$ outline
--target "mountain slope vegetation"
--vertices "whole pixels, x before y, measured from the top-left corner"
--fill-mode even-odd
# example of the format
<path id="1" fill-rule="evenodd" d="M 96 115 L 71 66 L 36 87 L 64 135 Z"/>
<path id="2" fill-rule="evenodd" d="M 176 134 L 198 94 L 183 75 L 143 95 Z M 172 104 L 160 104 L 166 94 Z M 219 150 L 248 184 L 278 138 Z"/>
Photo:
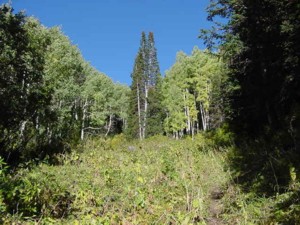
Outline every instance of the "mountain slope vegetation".
<path id="1" fill-rule="evenodd" d="M 142 32 L 140 45 L 131 75 L 132 83 L 130 87 L 115 82 L 106 75 L 92 67 L 82 56 L 81 52 L 58 27 L 46 28 L 35 18 L 26 16 L 23 12 L 14 13 L 11 3 L 0 5 L 0 219 L 0 223 L 9 224 L 300 224 L 300 159 L 299 155 L 300 101 L 299 94 L 300 54 L 300 3 L 292 0 L 271 0 L 255 1 L 233 0 L 212 0 L 208 8 L 208 19 L 215 24 L 210 30 L 201 30 L 201 36 L 209 48 L 203 51 L 195 47 L 190 55 L 179 51 L 174 64 L 162 77 L 160 70 L 153 32 Z"/>

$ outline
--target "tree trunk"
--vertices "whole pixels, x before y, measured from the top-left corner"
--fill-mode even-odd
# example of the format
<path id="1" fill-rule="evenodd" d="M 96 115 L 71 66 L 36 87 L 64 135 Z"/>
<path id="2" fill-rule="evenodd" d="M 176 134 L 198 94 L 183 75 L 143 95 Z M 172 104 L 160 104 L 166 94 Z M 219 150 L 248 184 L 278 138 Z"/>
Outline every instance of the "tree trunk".
<path id="1" fill-rule="evenodd" d="M 36 118 L 36 122 L 35 120 L 36 125 L 35 126 L 36 130 L 39 130 L 39 116 L 37 114 Z"/>
<path id="2" fill-rule="evenodd" d="M 179 136 L 178 132 L 180 131 L 176 131 L 175 136 L 176 140 L 180 139 L 178 138 Z"/>
<path id="3" fill-rule="evenodd" d="M 81 129 L 81 133 L 80 137 L 82 141 L 84 139 L 84 135 L 85 121 L 86 118 L 87 106 L 88 103 L 87 98 L 83 106 L 83 113 L 82 118 Z"/>
<path id="4" fill-rule="evenodd" d="M 190 112 L 189 114 L 189 109 L 188 105 L 187 100 L 188 89 L 186 89 L 186 93 L 183 96 L 184 101 L 184 105 L 185 115 L 187 119 L 186 122 L 186 130 L 187 134 L 190 134 L 191 123 Z"/>
<path id="5" fill-rule="evenodd" d="M 113 115 L 111 113 L 109 117 L 109 122 L 107 131 L 105 135 L 106 138 L 109 133 L 111 129 L 112 123 L 112 119 Z"/>
<path id="6" fill-rule="evenodd" d="M 141 115 L 140 100 L 140 94 L 139 85 L 137 82 L 137 96 L 138 100 L 137 98 L 138 102 L 138 113 L 139 129 L 139 137 L 141 141 L 142 139 L 142 130 Z"/>
<path id="7" fill-rule="evenodd" d="M 191 135 L 192 133 L 192 140 L 194 140 L 194 133 L 195 135 L 194 128 L 194 122 L 192 122 Z"/>
<path id="8" fill-rule="evenodd" d="M 197 117 L 195 121 L 195 123 L 193 127 L 195 129 L 196 126 L 196 133 L 200 132 L 199 131 L 199 123 L 198 114 Z M 197 107 L 196 94 L 194 94 L 194 104 L 197 111 Z M 195 134 L 195 131 L 194 132 Z"/>
<path id="9" fill-rule="evenodd" d="M 28 120 L 24 121 L 21 123 L 20 130 L 20 138 L 23 138 L 25 129 L 26 127 L 26 125 L 28 121 L 26 121 Z"/>
<path id="10" fill-rule="evenodd" d="M 143 130 L 142 137 L 143 139 L 145 138 L 146 126 L 147 122 L 147 118 L 148 102 L 148 87 L 146 82 L 145 85 L 145 94 L 144 107 L 144 111 L 143 126 Z"/>
<path id="11" fill-rule="evenodd" d="M 51 131 L 48 124 L 47 129 L 47 133 L 48 141 L 49 145 L 52 141 L 52 129 Z"/>
<path id="12" fill-rule="evenodd" d="M 206 117 L 204 108 L 202 103 L 200 101 L 200 109 L 202 122 L 202 126 L 204 131 L 208 130 L 207 129 Z"/>
<path id="13" fill-rule="evenodd" d="M 76 99 L 74 102 L 74 108 L 75 120 L 77 121 L 78 120 L 78 116 L 76 104 L 77 104 Z"/>

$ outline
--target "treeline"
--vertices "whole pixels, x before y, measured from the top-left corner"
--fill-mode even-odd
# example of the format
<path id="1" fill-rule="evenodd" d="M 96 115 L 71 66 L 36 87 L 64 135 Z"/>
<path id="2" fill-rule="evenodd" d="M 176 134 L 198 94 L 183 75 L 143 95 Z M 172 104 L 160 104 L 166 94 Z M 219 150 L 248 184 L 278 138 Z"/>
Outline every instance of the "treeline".
<path id="1" fill-rule="evenodd" d="M 58 27 L 50 28 L 43 27 L 35 18 L 28 17 L 22 13 L 14 14 L 11 5 L 1 5 L 0 10 L 0 91 L 0 146 L 1 150 L 0 155 L 8 164 L 15 164 L 26 159 L 41 159 L 53 153 L 70 150 L 69 146 L 90 133 L 108 135 L 112 133 L 120 133 L 125 125 L 127 116 L 128 87 L 120 84 L 116 84 L 104 74 L 99 72 L 84 60 L 79 50 L 62 32 Z"/>
<path id="2" fill-rule="evenodd" d="M 141 44 L 136 58 L 132 75 L 132 81 L 128 117 L 128 128 L 126 131 L 128 137 L 144 139 L 144 138 L 159 134 L 164 134 L 178 139 L 186 135 L 194 136 L 197 132 L 210 130 L 221 126 L 225 119 L 225 106 L 226 100 L 225 96 L 228 91 L 227 85 L 227 68 L 219 53 L 214 53 L 207 51 L 202 51 L 195 47 L 190 57 L 183 52 L 179 52 L 175 63 L 166 74 L 165 78 L 161 76 L 158 63 L 156 49 L 154 45 L 154 35 L 150 31 L 148 39 L 143 31 L 141 39 Z"/>
<path id="3" fill-rule="evenodd" d="M 1 157 L 10 165 L 33 159 L 39 160 L 56 153 L 70 151 L 71 145 L 77 143 L 88 135 L 100 135 L 105 136 L 124 132 L 128 138 L 137 138 L 142 139 L 158 134 L 162 134 L 179 138 L 185 135 L 193 136 L 201 130 L 205 131 L 220 126 L 224 120 L 225 84 L 227 80 L 227 68 L 218 54 L 200 50 L 195 48 L 190 56 L 180 52 L 175 63 L 167 73 L 165 77 L 161 76 L 153 32 L 146 35 L 143 31 L 139 49 L 131 76 L 132 84 L 129 89 L 126 85 L 116 84 L 108 77 L 94 68 L 84 60 L 79 50 L 62 32 L 59 27 L 47 28 L 42 25 L 34 17 L 28 17 L 22 13 L 14 14 L 11 5 L 2 5 L 0 9 L 1 49 L 1 81 L 0 85 L 1 109 L 1 135 L 0 139 Z"/>

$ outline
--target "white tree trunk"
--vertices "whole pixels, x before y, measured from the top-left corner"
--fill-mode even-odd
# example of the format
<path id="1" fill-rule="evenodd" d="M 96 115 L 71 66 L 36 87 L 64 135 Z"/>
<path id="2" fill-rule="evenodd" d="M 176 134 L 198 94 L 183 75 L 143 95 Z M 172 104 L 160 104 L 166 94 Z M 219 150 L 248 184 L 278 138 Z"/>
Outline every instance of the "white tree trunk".
<path id="1" fill-rule="evenodd" d="M 107 131 L 105 135 L 105 137 L 108 135 L 111 129 L 112 123 L 112 119 L 113 115 L 111 113 L 109 117 L 109 122 Z"/>
<path id="2" fill-rule="evenodd" d="M 202 121 L 203 130 L 206 131 L 207 130 L 206 115 L 204 108 L 202 103 L 200 101 L 200 109 Z"/>
<path id="3" fill-rule="evenodd" d="M 183 95 L 184 101 L 184 105 L 185 105 L 184 107 L 185 111 L 185 115 L 187 119 L 186 122 L 186 128 L 187 134 L 190 134 L 191 122 L 190 116 L 189 109 L 187 102 L 187 99 L 188 89 L 186 89 L 186 93 Z"/>
<path id="4" fill-rule="evenodd" d="M 188 126 L 187 133 L 190 134 L 191 134 L 192 127 L 191 124 L 191 119 L 189 109 L 189 107 L 187 107 L 187 120 L 188 118 L 187 123 L 187 128 Z"/>
<path id="5" fill-rule="evenodd" d="M 143 140 L 145 138 L 146 128 L 147 120 L 148 104 L 148 86 L 146 82 L 145 85 L 145 93 L 144 108 L 144 114 L 143 123 L 142 136 Z"/>
<path id="6" fill-rule="evenodd" d="M 193 126 L 194 132 L 195 134 L 195 130 L 196 128 L 196 133 L 200 132 L 199 131 L 199 124 L 198 115 L 195 121 L 195 124 Z M 194 93 L 194 103 L 196 110 L 197 108 L 196 93 L 195 95 Z"/>
<path id="7" fill-rule="evenodd" d="M 191 135 L 192 133 L 192 140 L 194 140 L 195 131 L 194 128 L 194 122 L 192 122 Z"/>
<path id="8" fill-rule="evenodd" d="M 210 116 L 209 112 L 206 112 L 206 118 L 207 130 L 211 129 L 210 128 Z"/>
<path id="9" fill-rule="evenodd" d="M 84 138 L 85 122 L 87 110 L 87 107 L 88 103 L 87 98 L 83 106 L 83 111 L 82 120 L 81 129 L 81 133 L 80 137 L 82 141 Z"/>
<path id="10" fill-rule="evenodd" d="M 140 100 L 140 92 L 138 82 L 137 85 L 137 90 L 138 106 L 138 112 L 139 128 L 139 137 L 141 141 L 142 139 L 142 130 L 141 115 Z"/>
<path id="11" fill-rule="evenodd" d="M 47 133 L 48 141 L 49 145 L 52 141 L 51 139 L 52 135 L 52 129 L 51 131 L 48 125 L 47 127 Z"/>
<path id="12" fill-rule="evenodd" d="M 74 111 L 75 115 L 75 120 L 77 121 L 78 120 L 78 116 L 76 104 L 77 104 L 76 99 L 74 102 L 74 109 L 75 113 Z"/>
<path id="13" fill-rule="evenodd" d="M 26 125 L 28 121 L 24 121 L 21 123 L 20 130 L 20 137 L 23 138 L 25 129 L 26 127 Z"/>
<path id="14" fill-rule="evenodd" d="M 35 127 L 37 131 L 39 128 L 39 116 L 37 116 L 36 119 L 36 126 Z"/>

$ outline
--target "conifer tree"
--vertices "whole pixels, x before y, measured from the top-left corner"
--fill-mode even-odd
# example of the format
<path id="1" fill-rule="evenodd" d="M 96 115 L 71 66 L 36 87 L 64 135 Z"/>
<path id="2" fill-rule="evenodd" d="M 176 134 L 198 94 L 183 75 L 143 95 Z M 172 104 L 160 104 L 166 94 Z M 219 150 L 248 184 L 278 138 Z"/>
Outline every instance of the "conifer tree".
<path id="1" fill-rule="evenodd" d="M 160 85 L 157 85 L 161 79 L 154 40 L 154 36 L 152 32 L 149 32 L 148 39 L 143 31 L 141 38 L 141 41 L 139 51 L 135 63 L 132 75 L 132 81 L 130 99 L 128 125 L 127 134 L 131 137 L 138 137 L 143 140 L 148 135 L 152 135 L 163 132 L 161 130 L 153 129 L 153 127 L 161 126 L 163 120 L 161 116 L 162 109 L 159 96 L 159 89 Z M 150 126 L 151 132 L 146 132 Z"/>
<path id="2" fill-rule="evenodd" d="M 159 82 L 160 76 L 160 70 L 158 61 L 157 56 L 157 51 L 155 47 L 154 35 L 153 32 L 150 32 L 148 38 L 147 46 L 148 50 L 147 51 L 148 55 L 147 59 L 148 61 L 147 65 L 148 63 L 147 69 L 148 69 L 147 73 L 148 77 L 148 84 L 151 88 L 152 87 L 156 86 L 157 82 Z"/>
<path id="3" fill-rule="evenodd" d="M 162 77 L 158 73 L 158 78 L 154 87 L 150 88 L 149 92 L 148 103 L 149 101 L 149 106 L 147 114 L 147 119 L 148 117 L 147 124 L 146 137 L 153 136 L 153 135 L 162 134 L 164 131 L 163 126 L 163 122 L 165 118 L 165 114 L 164 109 L 162 102 L 163 102 L 162 87 Z"/>
<path id="4" fill-rule="evenodd" d="M 140 50 L 135 60 L 135 62 L 133 72 L 131 75 L 132 80 L 131 91 L 129 95 L 129 101 L 128 122 L 127 135 L 130 137 L 134 138 L 138 138 L 142 139 L 143 138 L 142 133 L 143 133 L 142 128 L 142 106 L 141 108 L 142 99 L 144 99 L 143 88 L 143 75 L 145 70 L 144 61 L 141 49 Z"/>
<path id="5" fill-rule="evenodd" d="M 150 32 L 148 38 L 147 47 L 148 47 L 147 51 L 148 55 L 147 60 L 148 60 L 147 64 L 147 68 L 148 88 L 147 94 L 148 109 L 146 113 L 147 127 L 145 131 L 147 136 L 151 136 L 157 134 L 163 133 L 163 126 L 164 114 L 162 105 L 161 84 L 162 80 L 158 61 L 157 56 L 157 51 L 155 47 L 154 35 L 153 32 Z"/>

